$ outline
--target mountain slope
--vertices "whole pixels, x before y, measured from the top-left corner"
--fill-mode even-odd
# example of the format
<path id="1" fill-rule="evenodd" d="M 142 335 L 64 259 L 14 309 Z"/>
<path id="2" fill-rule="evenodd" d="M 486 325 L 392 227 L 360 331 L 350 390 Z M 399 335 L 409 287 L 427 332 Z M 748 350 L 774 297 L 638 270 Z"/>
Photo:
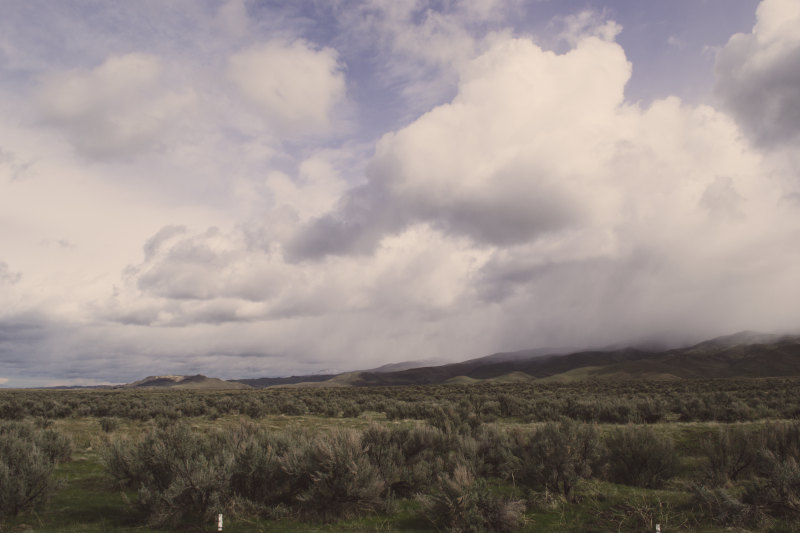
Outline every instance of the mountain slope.
<path id="1" fill-rule="evenodd" d="M 186 376 L 167 375 L 165 376 L 151 376 L 135 382 L 121 386 L 121 388 L 148 388 L 191 389 L 215 390 L 248 389 L 252 387 L 242 383 L 227 381 L 217 378 L 210 378 L 202 375 Z"/>
<path id="2" fill-rule="evenodd" d="M 713 339 L 685 348 L 657 351 L 629 348 L 614 350 L 585 351 L 560 355 L 544 355 L 538 350 L 496 354 L 455 364 L 410 369 L 396 372 L 363 372 L 350 374 L 348 382 L 356 386 L 435 384 L 449 382 L 467 382 L 471 380 L 502 380 L 504 376 L 514 376 L 517 381 L 523 375 L 551 381 L 560 376 L 571 381 L 578 379 L 625 379 L 636 378 L 659 379 L 696 378 L 771 377 L 800 375 L 800 337 L 771 335 L 752 332 L 743 332 Z"/>
<path id="3" fill-rule="evenodd" d="M 242 379 L 229 380 L 232 382 L 240 383 L 255 388 L 265 388 L 274 386 L 291 385 L 302 383 L 307 383 L 324 382 L 336 377 L 336 374 L 316 374 L 312 375 L 283 377 L 244 378 Z"/>
<path id="4" fill-rule="evenodd" d="M 296 376 L 289 378 L 268 378 L 235 380 L 258 388 L 277 385 L 318 386 L 377 386 L 472 383 L 483 381 L 504 382 L 531 379 L 550 381 L 573 381 L 585 379 L 660 379 L 800 376 L 800 336 L 766 334 L 748 331 L 707 340 L 688 347 L 672 349 L 644 348 L 630 348 L 578 351 L 571 353 L 542 349 L 500 353 L 452 364 L 405 368 L 410 363 L 384 366 L 374 370 L 350 372 L 333 376 Z"/>

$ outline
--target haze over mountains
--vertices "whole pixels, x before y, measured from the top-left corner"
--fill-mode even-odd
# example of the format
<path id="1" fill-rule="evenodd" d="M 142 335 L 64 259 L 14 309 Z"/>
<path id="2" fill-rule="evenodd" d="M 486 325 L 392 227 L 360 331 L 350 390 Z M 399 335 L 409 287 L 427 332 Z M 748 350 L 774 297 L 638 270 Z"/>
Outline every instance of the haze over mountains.
<path id="1" fill-rule="evenodd" d="M 482 381 L 505 382 L 534 380 L 555 381 L 570 381 L 586 379 L 663 379 L 781 377 L 800 375 L 800 336 L 768 334 L 746 331 L 716 338 L 687 347 L 668 349 L 633 347 L 567 352 L 540 349 L 498 353 L 453 364 L 427 365 L 425 361 L 400 363 L 370 370 L 335 374 L 280 377 L 245 378 L 227 381 L 203 376 L 152 376 L 121 387 L 130 388 L 228 389 L 282 386 L 374 386 L 477 383 Z"/>

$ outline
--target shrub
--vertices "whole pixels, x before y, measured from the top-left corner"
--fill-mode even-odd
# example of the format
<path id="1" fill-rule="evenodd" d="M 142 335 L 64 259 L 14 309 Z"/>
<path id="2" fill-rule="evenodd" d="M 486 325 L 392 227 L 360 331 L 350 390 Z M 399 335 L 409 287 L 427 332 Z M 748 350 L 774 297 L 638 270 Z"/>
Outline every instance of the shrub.
<path id="1" fill-rule="evenodd" d="M 278 407 L 279 413 L 290 416 L 299 416 L 308 414 L 308 409 L 306 405 L 302 400 L 287 398 Z"/>
<path id="2" fill-rule="evenodd" d="M 395 492 L 404 490 L 402 486 L 407 459 L 403 449 L 403 443 L 406 439 L 409 430 L 405 428 L 389 428 L 372 423 L 361 435 L 361 443 L 370 461 L 374 466 L 383 482 L 385 492 Z"/>
<path id="3" fill-rule="evenodd" d="M 291 503 L 292 489 L 292 480 L 284 468 L 285 458 L 289 450 L 303 445 L 296 436 L 292 437 L 284 434 L 261 431 L 244 436 L 236 447 L 235 456 L 232 468 L 231 486 L 234 493 L 259 505 L 265 510 L 280 504 L 287 505 Z"/>
<path id="4" fill-rule="evenodd" d="M 328 521 L 335 519 L 353 517 L 376 511 L 381 508 L 384 483 L 378 471 L 370 462 L 361 443 L 360 435 L 356 432 L 340 430 L 322 438 L 318 438 L 299 449 L 295 447 L 289 451 L 284 462 L 284 468 L 297 488 L 296 501 L 302 514 Z"/>
<path id="5" fill-rule="evenodd" d="M 445 434 L 441 430 L 425 424 L 420 424 L 411 428 L 399 427 L 387 428 L 375 425 L 370 426 L 362 435 L 361 442 L 370 461 L 375 467 L 385 486 L 385 493 L 404 497 L 419 492 L 427 491 L 437 483 L 441 474 L 455 465 L 457 452 L 460 447 L 461 440 L 456 434 Z"/>
<path id="6" fill-rule="evenodd" d="M 99 419 L 99 423 L 103 432 L 109 433 L 115 431 L 119 426 L 119 420 L 115 418 L 108 417 L 104 417 Z"/>
<path id="7" fill-rule="evenodd" d="M 108 473 L 118 481 L 121 486 L 130 488 L 137 487 L 143 481 L 145 472 L 144 467 L 139 460 L 139 449 L 134 443 L 126 439 L 120 439 L 109 442 L 101 451 L 101 456 Z"/>
<path id="8" fill-rule="evenodd" d="M 527 407 L 523 399 L 508 393 L 503 393 L 498 396 L 497 401 L 498 399 L 500 410 L 500 415 L 504 417 L 518 417 L 523 415 L 527 411 Z"/>
<path id="9" fill-rule="evenodd" d="M 0 520 L 9 516 L 15 516 L 46 500 L 57 485 L 52 476 L 54 470 L 59 461 L 69 459 L 71 448 L 68 439 L 51 430 L 35 430 L 28 424 L 5 424 L 0 427 Z"/>
<path id="10" fill-rule="evenodd" d="M 763 524 L 767 518 L 758 507 L 747 505 L 739 501 L 721 488 L 708 488 L 704 486 L 697 486 L 692 489 L 692 505 L 701 520 L 709 520 L 720 525 L 728 527 L 742 527 L 751 525 L 758 526 Z"/>
<path id="11" fill-rule="evenodd" d="M 572 490 L 579 479 L 589 477 L 592 472 L 591 465 L 597 460 L 597 432 L 593 426 L 567 420 L 557 423 L 549 422 L 532 434 L 515 434 L 514 439 L 513 450 L 518 460 L 519 475 L 517 479 L 523 484 L 532 488 L 560 492 L 567 500 L 572 500 Z"/>
<path id="12" fill-rule="evenodd" d="M 47 456 L 52 463 L 56 463 L 67 462 L 71 460 L 72 450 L 72 443 L 70 438 L 57 432 L 49 429 L 39 432 L 35 439 L 35 441 L 40 448 Z"/>
<path id="13" fill-rule="evenodd" d="M 606 452 L 605 457 L 608 479 L 613 482 L 641 487 L 654 488 L 662 486 L 664 482 L 674 476 L 677 470 L 678 458 L 671 439 L 660 436 L 651 428 L 646 426 L 628 426 L 612 433 L 605 441 Z"/>
<path id="14" fill-rule="evenodd" d="M 767 449 L 760 454 L 757 469 L 761 479 L 749 484 L 742 499 L 747 503 L 767 507 L 775 514 L 796 516 L 800 515 L 800 467 L 793 457 L 782 458 Z"/>
<path id="15" fill-rule="evenodd" d="M 112 442 L 105 455 L 107 469 L 120 481 L 138 486 L 138 503 L 147 516 L 149 523 L 159 525 L 174 523 L 185 517 L 192 517 L 198 520 L 209 520 L 229 503 L 229 479 L 233 456 L 225 447 L 223 439 L 192 433 L 186 425 L 178 424 L 171 427 L 161 428 L 150 434 L 137 444 L 121 441 Z"/>
<path id="16" fill-rule="evenodd" d="M 662 420 L 666 414 L 667 409 L 663 401 L 662 401 L 661 401 L 650 398 L 637 402 L 636 409 L 639 420 L 645 423 L 650 424 L 658 422 Z"/>
<path id="17" fill-rule="evenodd" d="M 493 494 L 484 479 L 475 480 L 466 467 L 462 465 L 456 468 L 452 476 L 445 477 L 440 482 L 438 494 L 419 496 L 425 516 L 432 522 L 437 529 L 455 533 L 473 533 L 496 532 L 500 533 L 516 531 L 524 522 L 523 513 L 525 509 L 524 502 L 508 500 Z"/>
<path id="18" fill-rule="evenodd" d="M 24 419 L 27 414 L 27 409 L 14 398 L 8 400 L 4 403 L 0 404 L 0 419 L 18 421 Z"/>
<path id="19" fill-rule="evenodd" d="M 800 461 L 800 423 L 796 422 L 790 423 L 775 423 L 767 424 L 761 432 L 762 444 L 765 449 L 770 451 L 777 459 L 784 460 L 792 458 L 796 461 Z"/>
<path id="20" fill-rule="evenodd" d="M 46 429 L 52 427 L 53 423 L 52 419 L 40 416 L 34 419 L 34 424 L 37 428 L 42 429 Z"/>
<path id="21" fill-rule="evenodd" d="M 509 472 L 516 467 L 516 458 L 511 451 L 511 442 L 508 434 L 493 425 L 484 425 L 477 432 L 475 438 L 475 454 L 472 460 L 474 469 L 477 474 L 484 477 L 508 477 Z"/>
<path id="22" fill-rule="evenodd" d="M 713 486 L 719 486 L 752 474 L 753 467 L 763 442 L 763 437 L 757 432 L 748 431 L 743 428 L 726 428 L 711 434 L 703 443 L 703 453 L 708 461 L 704 469 L 706 478 Z"/>

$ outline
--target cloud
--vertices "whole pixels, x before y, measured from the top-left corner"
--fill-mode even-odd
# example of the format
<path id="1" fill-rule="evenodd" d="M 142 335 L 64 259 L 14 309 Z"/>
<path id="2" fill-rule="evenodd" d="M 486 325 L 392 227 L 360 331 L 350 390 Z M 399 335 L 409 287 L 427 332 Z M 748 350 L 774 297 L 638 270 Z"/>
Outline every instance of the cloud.
<path id="1" fill-rule="evenodd" d="M 31 171 L 35 163 L 35 160 L 31 160 L 24 162 L 19 161 L 15 154 L 7 151 L 0 147 L 0 168 L 4 167 L 7 170 L 8 180 L 13 182 L 22 179 L 26 176 L 31 174 Z"/>
<path id="2" fill-rule="evenodd" d="M 246 99 L 259 111 L 269 124 L 283 134 L 292 136 L 325 134 L 331 131 L 337 108 L 345 99 L 345 76 L 336 51 L 330 48 L 318 49 L 306 41 L 298 40 L 290 43 L 273 41 L 243 50 L 230 57 L 227 74 L 229 79 Z"/>
<path id="3" fill-rule="evenodd" d="M 18 283 L 22 277 L 21 273 L 17 272 L 12 272 L 9 267 L 7 263 L 0 261 L 0 284 L 4 283 L 13 284 Z"/>
<path id="4" fill-rule="evenodd" d="M 582 40 L 589 36 L 593 36 L 608 41 L 613 41 L 619 34 L 622 30 L 622 26 L 612 20 L 607 19 L 604 14 L 593 10 L 585 10 L 581 12 L 554 19 L 564 26 L 559 37 L 574 47 Z"/>
<path id="5" fill-rule="evenodd" d="M 595 11 L 567 14 L 563 3 L 385 1 L 281 4 L 233 0 L 213 4 L 183 1 L 111 8 L 98 4 L 91 18 L 68 2 L 45 10 L 42 2 L 19 2 L 0 23 L 13 57 L 2 58 L 0 145 L 0 241 L 4 244 L 0 275 L 0 372 L 17 386 L 24 375 L 121 382 L 161 373 L 239 377 L 367 368 L 394 361 L 435 357 L 457 360 L 493 352 L 550 345 L 595 346 L 658 332 L 673 332 L 676 340 L 748 329 L 795 329 L 800 316 L 795 296 L 800 290 L 796 154 L 789 150 L 766 151 L 763 146 L 791 146 L 791 126 L 769 125 L 760 145 L 746 142 L 747 114 L 665 98 L 626 98 L 626 86 L 635 68 L 615 37 L 620 27 Z M 727 55 L 751 69 L 741 85 L 732 59 L 724 88 L 762 87 L 790 119 L 792 82 L 770 84 L 792 53 L 792 33 L 768 22 L 777 2 L 764 2 L 755 32 L 744 37 L 744 53 Z M 562 16 L 550 26 L 539 14 L 555 10 Z M 676 28 L 664 25 L 662 49 Z M 617 14 L 633 22 L 642 10 Z M 23 24 L 39 11 L 41 24 Z"/>
<path id="6" fill-rule="evenodd" d="M 185 232 L 184 228 L 165 227 L 148 241 L 148 245 L 159 242 L 160 247 L 149 246 L 144 265 L 139 268 L 143 271 L 138 275 L 137 286 L 143 292 L 165 298 L 180 300 L 207 300 L 222 296 L 229 296 L 252 300 L 262 299 L 270 290 L 266 284 L 249 283 L 235 267 L 238 257 L 243 251 L 241 246 L 237 248 L 237 241 L 234 236 L 224 234 L 216 228 L 212 228 L 197 236 L 186 237 L 175 240 L 168 246 L 162 246 L 169 238 L 182 236 Z"/>
<path id="7" fill-rule="evenodd" d="M 358 260 L 365 266 L 383 254 L 387 243 L 425 228 L 445 240 L 460 242 L 474 253 L 457 301 L 491 324 L 483 332 L 505 347 L 614 342 L 646 332 L 664 331 L 685 339 L 751 327 L 790 329 L 800 310 L 781 290 L 800 286 L 800 276 L 787 266 L 798 258 L 791 236 L 800 229 L 800 218 L 782 194 L 787 168 L 762 159 L 758 152 L 744 143 L 737 125 L 725 114 L 707 106 L 689 106 L 674 98 L 658 99 L 646 108 L 626 103 L 623 94 L 631 67 L 618 44 L 589 35 L 564 55 L 545 51 L 525 39 L 498 40 L 493 47 L 463 68 L 457 96 L 380 141 L 367 170 L 367 183 L 351 189 L 333 210 L 310 221 L 285 248 L 289 260 L 322 262 Z M 449 309 L 451 319 L 465 329 L 474 317 Z"/>
<path id="8" fill-rule="evenodd" d="M 145 261 L 149 261 L 157 254 L 164 243 L 175 237 L 185 234 L 188 229 L 184 226 L 170 225 L 164 227 L 146 241 L 143 248 L 145 256 Z"/>
<path id="9" fill-rule="evenodd" d="M 351 191 L 341 202 L 337 210 L 314 221 L 287 248 L 290 258 L 301 259 L 348 253 L 366 253 L 375 248 L 383 235 L 417 222 L 429 222 L 450 235 L 469 237 L 478 244 L 503 245 L 522 243 L 549 232 L 564 230 L 590 215 L 598 199 L 585 196 L 585 176 L 598 162 L 592 158 L 604 155 L 604 134 L 610 134 L 623 99 L 623 88 L 631 69 L 620 46 L 589 36 L 570 52 L 561 56 L 540 49 L 527 39 L 501 40 L 463 70 L 458 94 L 451 103 L 435 108 L 399 132 L 386 135 L 377 146 L 376 153 L 367 170 L 368 183 Z"/>
<path id="10" fill-rule="evenodd" d="M 784 146 L 797 140 L 800 135 L 800 36 L 797 31 L 800 21 L 800 5 L 794 0 L 762 0 L 756 12 L 757 21 L 750 34 L 735 34 L 717 55 L 716 66 L 716 92 L 723 104 L 733 115 L 755 142 L 763 146 L 771 147 Z"/>
<path id="11" fill-rule="evenodd" d="M 393 125 L 407 123 L 432 107 L 451 97 L 458 81 L 459 70 L 488 46 L 497 34 L 509 34 L 508 20 L 519 15 L 523 3 L 518 1 L 474 0 L 459 2 L 373 0 L 369 2 L 342 2 L 332 11 L 340 26 L 348 29 L 343 38 L 337 39 L 337 47 L 343 50 L 355 51 L 366 60 L 364 64 L 352 66 L 362 70 L 382 96 L 374 103 L 382 108 L 377 119 Z M 371 104 L 376 95 L 366 93 L 366 103 Z M 366 89 L 354 84 L 354 91 Z"/>
<path id="12" fill-rule="evenodd" d="M 134 155 L 153 148 L 159 139 L 183 111 L 192 105 L 194 96 L 190 90 L 174 91 L 166 89 L 162 84 L 163 62 L 156 56 L 138 53 L 110 57 L 94 69 L 88 70 L 77 69 L 52 73 L 44 75 L 37 91 L 37 97 L 42 116 L 49 123 L 57 127 L 80 153 L 87 157 L 103 159 Z"/>

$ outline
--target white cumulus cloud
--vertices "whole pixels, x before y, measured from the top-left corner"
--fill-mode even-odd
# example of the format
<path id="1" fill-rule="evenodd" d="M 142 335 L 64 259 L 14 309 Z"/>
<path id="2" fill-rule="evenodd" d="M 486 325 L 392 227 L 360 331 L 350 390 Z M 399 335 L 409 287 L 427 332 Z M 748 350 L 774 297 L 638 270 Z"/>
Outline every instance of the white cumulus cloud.
<path id="1" fill-rule="evenodd" d="M 753 139 L 761 145 L 778 146 L 796 141 L 800 135 L 800 31 L 800 3 L 795 0 L 764 0 L 757 8 L 757 21 L 751 33 L 740 33 L 733 36 L 718 54 L 716 66 L 717 82 L 716 90 L 723 103 Z"/>
<path id="2" fill-rule="evenodd" d="M 37 92 L 40 109 L 45 120 L 60 128 L 67 139 L 78 151 L 89 157 L 106 158 L 135 154 L 152 147 L 183 111 L 192 105 L 194 98 L 192 90 L 171 91 L 162 85 L 163 64 L 158 57 L 146 54 L 132 53 L 107 58 L 102 64 L 91 70 L 76 69 L 50 73 L 44 76 Z"/>
<path id="3" fill-rule="evenodd" d="M 343 102 L 346 91 L 345 76 L 336 51 L 330 48 L 317 49 L 306 41 L 298 40 L 291 43 L 273 41 L 242 50 L 229 58 L 228 77 L 245 98 L 251 103 L 278 132 L 292 136 L 325 133 L 329 132 L 336 116 L 337 106 Z"/>

